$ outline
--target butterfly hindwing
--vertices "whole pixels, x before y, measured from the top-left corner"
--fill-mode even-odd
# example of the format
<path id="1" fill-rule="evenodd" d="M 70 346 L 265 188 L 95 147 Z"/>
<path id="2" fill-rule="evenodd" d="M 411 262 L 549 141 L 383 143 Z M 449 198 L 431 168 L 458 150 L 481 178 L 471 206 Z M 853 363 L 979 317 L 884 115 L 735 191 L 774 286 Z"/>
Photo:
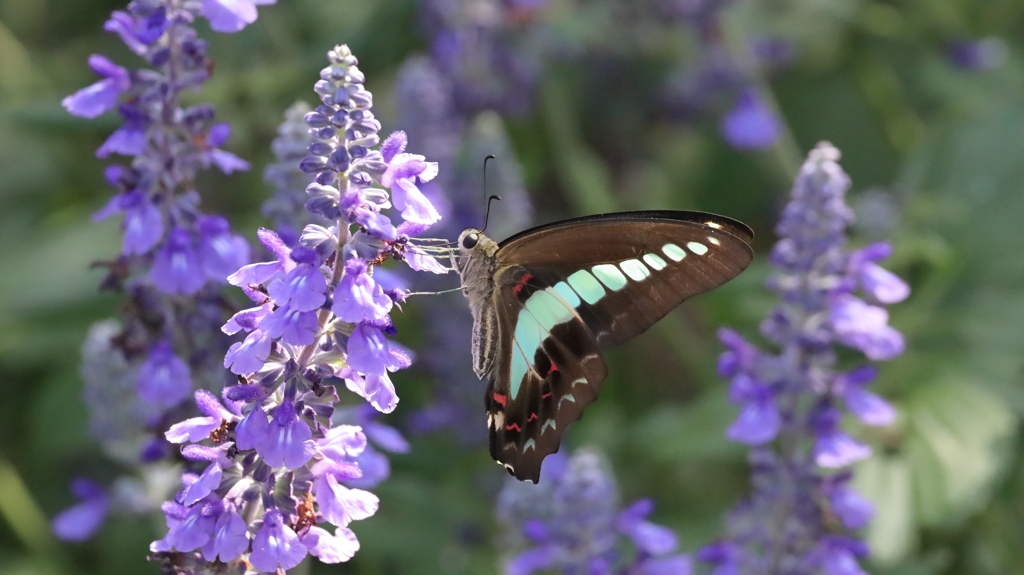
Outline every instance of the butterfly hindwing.
<path id="1" fill-rule="evenodd" d="M 596 340 L 571 305 L 556 291 L 519 266 L 499 270 L 496 280 L 495 307 L 500 334 L 510 334 L 507 341 L 499 341 L 497 358 L 488 377 L 488 390 L 485 402 L 488 413 L 491 455 L 519 479 L 538 481 L 542 460 L 557 451 L 565 428 L 580 417 L 585 406 L 596 398 L 598 388 L 606 375 L 606 367 Z"/>

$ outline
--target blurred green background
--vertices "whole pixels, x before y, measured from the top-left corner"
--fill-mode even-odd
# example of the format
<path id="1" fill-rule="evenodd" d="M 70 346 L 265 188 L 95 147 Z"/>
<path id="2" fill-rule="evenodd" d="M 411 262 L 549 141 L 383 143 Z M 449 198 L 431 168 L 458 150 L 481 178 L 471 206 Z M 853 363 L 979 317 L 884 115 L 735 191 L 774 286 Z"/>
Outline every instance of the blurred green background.
<path id="1" fill-rule="evenodd" d="M 875 456 L 857 467 L 857 485 L 878 505 L 879 513 L 865 536 L 873 548 L 868 571 L 893 574 L 1024 573 L 1024 428 L 1024 143 L 1024 4 L 1018 0 L 751 0 L 734 2 L 722 11 L 721 43 L 738 62 L 749 61 L 748 41 L 767 36 L 787 40 L 795 52 L 791 63 L 769 74 L 749 69 L 750 77 L 782 117 L 785 130 L 773 148 L 755 152 L 734 151 L 717 132 L 730 95 L 684 123 L 657 114 L 654 87 L 669 73 L 698 65 L 702 45 L 690 25 L 658 23 L 651 2 L 551 0 L 532 20 L 561 55 L 544 61 L 531 111 L 504 120 L 541 223 L 602 210 L 671 208 L 715 211 L 745 221 L 757 231 L 758 261 L 739 279 L 676 310 L 652 331 L 608 353 L 611 375 L 600 398 L 567 436 L 569 446 L 595 445 L 609 455 L 625 500 L 648 496 L 658 502 L 654 520 L 676 530 L 686 551 L 708 543 L 721 531 L 723 513 L 748 489 L 744 450 L 723 437 L 735 413 L 715 372 L 717 327 L 727 324 L 752 338 L 773 300 L 762 288 L 775 218 L 802 156 L 820 139 L 834 142 L 854 183 L 849 198 L 861 218 L 853 233 L 854 246 L 889 237 L 896 249 L 887 266 L 912 283 L 912 296 L 892 309 L 892 324 L 907 337 L 907 353 L 883 366 L 876 390 L 900 407 L 899 423 L 884 430 L 855 430 L 876 448 Z M 89 221 L 111 195 L 93 152 L 118 124 L 114 113 L 91 122 L 66 115 L 59 100 L 96 79 L 85 64 L 89 54 L 102 53 L 131 68 L 139 63 L 101 24 L 122 1 L 0 0 L 0 559 L 0 573 L 136 574 L 158 572 L 144 558 L 150 540 L 163 534 L 160 521 L 115 518 L 88 544 L 61 544 L 48 535 L 47 519 L 73 502 L 67 486 L 72 475 L 101 472 L 107 464 L 89 434 L 78 369 L 79 347 L 91 322 L 114 315 L 122 298 L 96 289 L 103 273 L 88 265 L 118 253 L 117 221 Z M 217 69 L 196 101 L 211 101 L 234 131 L 226 147 L 254 164 L 250 173 L 228 177 L 207 172 L 199 183 L 205 211 L 227 214 L 235 229 L 253 238 L 269 188 L 260 178 L 283 110 L 298 98 L 313 102 L 311 88 L 330 46 L 347 42 L 359 58 L 386 133 L 397 128 L 392 82 L 404 59 L 427 49 L 416 0 L 292 0 L 261 8 L 258 22 L 236 35 L 213 34 L 199 22 Z M 315 573 L 494 573 L 505 555 L 492 507 L 505 475 L 489 461 L 484 444 L 467 446 L 439 433 L 411 437 L 413 452 L 393 457 L 393 478 L 375 490 L 383 501 L 378 515 L 355 526 L 364 548 L 348 565 L 312 567 Z M 385 421 L 403 428 L 403 416 L 431 397 L 429 375 L 413 368 L 394 377 L 403 402 Z M 983 38 L 996 48 L 986 66 L 966 68 L 950 60 L 950 41 Z M 406 343 L 421 340 L 417 307 L 431 304 L 423 298 L 410 304 L 400 326 Z"/>

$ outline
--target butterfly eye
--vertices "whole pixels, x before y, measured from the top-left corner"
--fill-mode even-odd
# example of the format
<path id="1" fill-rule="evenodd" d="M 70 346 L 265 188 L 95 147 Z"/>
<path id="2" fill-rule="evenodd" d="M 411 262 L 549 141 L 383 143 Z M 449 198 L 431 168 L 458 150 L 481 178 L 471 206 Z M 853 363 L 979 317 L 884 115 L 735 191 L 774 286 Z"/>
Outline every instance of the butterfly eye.
<path id="1" fill-rule="evenodd" d="M 474 233 L 465 236 L 462 241 L 462 247 L 466 249 L 472 249 L 478 244 L 479 238 L 478 234 Z"/>

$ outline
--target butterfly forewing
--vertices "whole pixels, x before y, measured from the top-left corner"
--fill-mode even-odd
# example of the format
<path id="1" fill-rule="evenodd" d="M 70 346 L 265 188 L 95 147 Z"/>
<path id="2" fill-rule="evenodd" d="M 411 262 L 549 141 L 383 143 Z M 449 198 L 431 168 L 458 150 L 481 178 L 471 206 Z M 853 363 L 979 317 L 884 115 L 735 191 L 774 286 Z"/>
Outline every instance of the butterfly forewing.
<path id="1" fill-rule="evenodd" d="M 499 265 L 521 265 L 541 280 L 555 286 L 562 281 L 582 300 L 576 310 L 593 333 L 602 348 L 623 342 L 643 332 L 686 299 L 722 284 L 742 272 L 752 260 L 753 253 L 749 245 L 753 233 L 744 225 L 729 219 L 700 213 L 659 211 L 616 214 L 575 219 L 525 232 L 502 242 L 496 255 Z"/>
<path id="2" fill-rule="evenodd" d="M 629 339 L 644 331 L 686 299 L 725 283 L 745 269 L 753 257 L 749 243 L 754 235 L 746 226 L 732 219 L 695 212 L 658 211 L 611 214 L 567 220 L 520 233 L 497 245 L 490 267 L 488 310 L 494 329 L 475 326 L 479 336 L 486 330 L 493 333 L 492 359 L 486 372 L 491 455 L 519 479 L 538 480 L 543 457 L 557 451 L 564 428 L 580 417 L 585 406 L 594 399 L 607 371 L 599 350 Z M 464 272 L 463 286 L 470 285 Z"/>

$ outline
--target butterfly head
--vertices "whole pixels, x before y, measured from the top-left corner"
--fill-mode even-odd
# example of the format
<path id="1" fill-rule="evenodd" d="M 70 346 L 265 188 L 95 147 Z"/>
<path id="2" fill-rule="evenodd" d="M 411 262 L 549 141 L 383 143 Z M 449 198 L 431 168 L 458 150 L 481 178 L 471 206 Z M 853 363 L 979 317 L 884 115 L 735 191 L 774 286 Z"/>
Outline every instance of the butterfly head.
<path id="1" fill-rule="evenodd" d="M 476 277 L 481 275 L 490 268 L 491 263 L 498 248 L 498 244 L 479 230 L 474 228 L 470 228 L 463 231 L 458 238 L 457 245 L 458 252 L 455 263 L 458 271 L 462 277 L 464 284 L 467 277 Z"/>

